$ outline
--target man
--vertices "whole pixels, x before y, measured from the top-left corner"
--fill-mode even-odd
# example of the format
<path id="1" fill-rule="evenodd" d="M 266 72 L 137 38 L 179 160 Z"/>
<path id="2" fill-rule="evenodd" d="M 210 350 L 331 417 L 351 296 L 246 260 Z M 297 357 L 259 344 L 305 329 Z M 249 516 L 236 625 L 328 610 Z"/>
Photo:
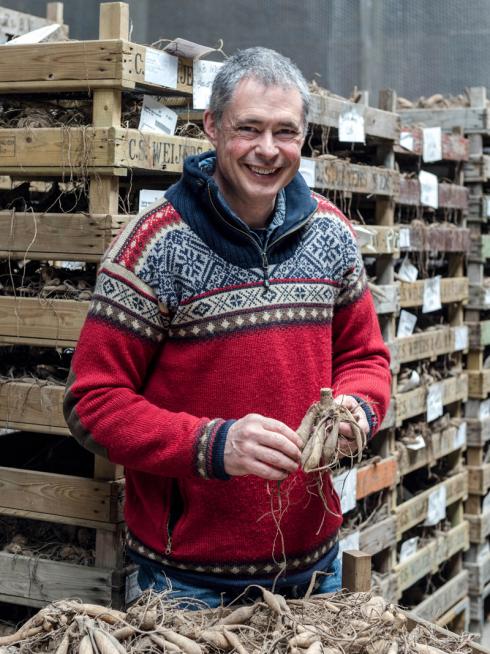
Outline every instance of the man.
<path id="1" fill-rule="evenodd" d="M 328 572 L 317 588 L 323 592 L 339 588 L 337 533 L 342 520 L 339 501 L 328 475 L 305 475 L 300 468 L 301 442 L 295 430 L 323 387 L 332 387 L 337 400 L 350 409 L 369 438 L 383 419 L 389 396 L 389 364 L 357 247 L 346 218 L 327 200 L 310 192 L 298 171 L 308 118 L 309 93 L 303 76 L 291 62 L 272 50 L 253 48 L 238 53 L 224 64 L 215 80 L 203 128 L 216 151 L 187 158 L 181 180 L 167 191 L 165 200 L 133 220 L 111 246 L 101 266 L 93 301 L 74 357 L 65 400 L 65 416 L 74 435 L 85 446 L 126 467 L 126 516 L 129 552 L 140 565 L 139 585 L 162 589 L 171 585 L 176 596 L 193 596 L 215 606 L 241 593 L 249 584 L 263 584 L 289 595 L 304 593 L 315 571 Z M 349 452 L 350 425 L 341 425 L 341 448 Z"/>

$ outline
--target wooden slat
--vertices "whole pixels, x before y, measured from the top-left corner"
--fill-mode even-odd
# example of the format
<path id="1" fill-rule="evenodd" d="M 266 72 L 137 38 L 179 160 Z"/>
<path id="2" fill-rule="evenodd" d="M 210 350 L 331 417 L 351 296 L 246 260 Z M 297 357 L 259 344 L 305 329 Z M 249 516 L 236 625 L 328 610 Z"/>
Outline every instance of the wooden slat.
<path id="1" fill-rule="evenodd" d="M 467 426 L 467 442 L 469 446 L 482 447 L 486 442 L 490 440 L 490 418 L 482 419 L 482 420 L 474 418 L 466 418 Z"/>
<path id="2" fill-rule="evenodd" d="M 461 445 L 458 442 L 457 435 L 458 431 L 456 426 L 451 426 L 442 431 L 431 431 L 430 444 L 426 447 L 415 450 L 406 448 L 406 457 L 401 458 L 399 464 L 400 474 L 405 475 L 424 466 L 433 466 L 443 457 L 459 449 L 465 448 L 467 444 Z"/>
<path id="3" fill-rule="evenodd" d="M 485 310 L 490 309 L 490 277 L 483 277 L 483 283 L 469 283 L 469 297 L 467 307 L 468 309 Z"/>
<path id="4" fill-rule="evenodd" d="M 469 190 L 463 186 L 459 186 L 455 184 L 438 183 L 438 204 L 440 208 L 457 209 L 467 211 L 469 203 Z M 396 202 L 401 205 L 414 206 L 422 206 L 420 199 L 420 181 L 416 178 L 411 178 L 401 175 L 400 178 L 399 194 L 396 198 Z"/>
<path id="5" fill-rule="evenodd" d="M 435 622 L 468 594 L 468 573 L 463 570 L 435 591 L 431 592 L 430 596 L 413 609 L 413 612 L 424 619 Z"/>
<path id="6" fill-rule="evenodd" d="M 309 122 L 316 125 L 339 128 L 339 117 L 353 109 L 357 112 L 363 112 L 365 132 L 368 136 L 372 136 L 390 140 L 397 140 L 399 135 L 399 116 L 395 113 L 389 112 L 367 106 L 362 106 L 350 102 L 346 100 L 316 93 L 310 94 L 310 105 Z"/>
<path id="7" fill-rule="evenodd" d="M 359 225 L 353 224 L 352 226 L 361 244 L 361 250 L 362 254 L 373 256 L 387 254 L 392 254 L 399 257 L 399 237 L 398 226 L 366 225 Z M 369 237 L 371 241 L 365 242 Z M 358 231 L 362 229 L 362 233 Z"/>
<path id="8" fill-rule="evenodd" d="M 420 493 L 411 499 L 396 507 L 395 511 L 397 523 L 397 533 L 399 538 L 405 531 L 422 522 L 426 519 L 429 505 L 429 498 L 438 489 L 444 486 L 446 490 L 446 507 L 458 500 L 466 498 L 468 491 L 468 476 L 466 470 L 447 479 Z"/>
<path id="9" fill-rule="evenodd" d="M 463 630 L 468 632 L 469 624 L 469 613 L 470 607 L 469 598 L 466 597 L 459 601 L 446 612 L 436 620 L 435 624 L 440 627 L 445 627 L 451 623 L 464 613 L 463 621 L 464 625 Z"/>
<path id="10" fill-rule="evenodd" d="M 435 109 L 409 109 L 399 110 L 402 125 L 423 125 L 426 127 L 441 127 L 443 131 L 451 131 L 455 128 L 461 128 L 465 134 L 483 132 L 490 128 L 490 120 L 487 108 L 459 107 L 455 108 Z"/>
<path id="11" fill-rule="evenodd" d="M 470 543 L 484 544 L 490 534 L 490 510 L 488 510 L 483 513 L 476 515 L 465 513 L 465 519 L 469 522 L 470 536 Z"/>
<path id="12" fill-rule="evenodd" d="M 52 346 L 75 347 L 88 310 L 89 302 L 59 299 L 25 298 L 18 298 L 3 296 L 0 300 L 0 343 L 14 343 L 41 346 Z"/>
<path id="13" fill-rule="evenodd" d="M 398 194 L 399 184 L 399 173 L 386 168 L 353 164 L 348 161 L 333 157 L 315 159 L 316 180 L 315 184 L 316 188 L 326 191 L 338 191 L 368 195 L 386 196 L 391 197 Z"/>
<path id="14" fill-rule="evenodd" d="M 360 531 L 359 544 L 360 549 L 372 555 L 378 554 L 380 552 L 393 545 L 396 541 L 396 520 L 394 516 L 390 516 L 384 520 Z"/>
<path id="15" fill-rule="evenodd" d="M 406 226 L 400 226 L 400 230 L 405 229 L 409 230 L 410 246 L 401 248 L 402 252 L 429 252 L 434 250 L 448 252 L 468 252 L 470 249 L 470 231 L 466 228 L 448 223 L 434 223 L 426 224 L 419 223 Z"/>
<path id="16" fill-rule="evenodd" d="M 468 476 L 468 489 L 470 494 L 481 495 L 486 495 L 490 487 L 490 463 L 487 463 L 480 466 L 467 466 Z"/>
<path id="17" fill-rule="evenodd" d="M 483 369 L 485 370 L 476 371 L 468 370 L 468 377 L 469 382 L 468 386 L 468 394 L 470 398 L 481 399 L 486 399 L 490 392 L 490 369 Z"/>
<path id="18" fill-rule="evenodd" d="M 451 161 L 467 161 L 469 157 L 469 140 L 461 135 L 450 133 L 443 133 L 441 137 L 442 155 L 442 160 Z M 412 150 L 408 150 L 398 144 L 395 145 L 394 150 L 398 154 L 423 156 L 423 128 L 416 126 L 411 126 L 403 125 L 401 129 L 401 134 L 408 133 L 412 136 L 413 142 Z"/>
<path id="19" fill-rule="evenodd" d="M 469 161 L 464 164 L 464 179 L 466 184 L 467 183 L 486 182 L 490 177 L 490 155 L 479 155 L 475 156 L 471 156 Z"/>
<path id="20" fill-rule="evenodd" d="M 366 465 L 362 465 L 357 469 L 356 492 L 356 499 L 359 500 L 364 498 L 383 489 L 392 487 L 396 484 L 397 476 L 397 462 L 395 457 L 389 457 Z"/>
<path id="21" fill-rule="evenodd" d="M 11 468 L 0 467 L 0 514 L 11 515 L 11 511 L 19 511 L 32 519 L 43 519 L 47 514 L 51 522 L 64 523 L 64 518 L 69 518 L 72 525 L 80 518 L 86 526 L 88 520 L 95 528 L 105 528 L 106 523 L 110 523 L 112 529 L 115 524 L 123 521 L 122 505 L 124 486 L 124 481 L 107 482 L 66 475 Z"/>
<path id="22" fill-rule="evenodd" d="M 145 80 L 145 64 L 147 53 L 155 49 L 118 39 L 90 41 L 75 41 L 19 45 L 14 45 L 0 49 L 0 91 L 3 93 L 63 91 L 70 90 L 91 90 L 104 87 L 126 90 L 138 89 L 143 91 L 188 94 L 192 94 L 193 72 L 192 61 L 179 58 L 178 65 L 177 89 L 171 89 Z"/>
<path id="23" fill-rule="evenodd" d="M 111 176 L 113 169 L 127 172 L 127 168 L 143 170 L 178 173 L 182 171 L 183 160 L 187 155 L 202 153 L 211 147 L 206 140 L 162 135 L 154 133 L 143 133 L 135 129 L 78 127 L 64 128 L 40 128 L 32 130 L 16 129 L 3 129 L 0 135 L 0 174 L 21 174 L 25 177 L 36 174 L 44 169 L 46 174 L 93 173 L 95 170 Z"/>
<path id="24" fill-rule="evenodd" d="M 42 382 L 30 382 L 2 381 L 0 385 L 0 428 L 9 428 L 30 431 L 38 431 L 42 433 L 48 433 L 70 435 L 64 419 L 62 411 L 62 405 L 64 390 L 64 386 L 54 385 Z"/>
<path id="25" fill-rule="evenodd" d="M 130 217 L 122 216 L 71 214 L 47 214 L 24 212 L 12 212 L 2 211 L 0 215 L 0 257 L 38 259 L 54 259 L 92 262 L 99 261 L 114 236 Z"/>
<path id="26" fill-rule="evenodd" d="M 378 315 L 391 314 L 395 314 L 399 312 L 400 306 L 400 290 L 399 283 L 388 284 L 373 286 L 375 285 L 370 286 L 376 312 Z"/>
<path id="27" fill-rule="evenodd" d="M 477 323 L 471 322 L 467 322 L 469 328 L 469 332 L 470 348 L 481 348 L 490 345 L 490 320 L 483 320 Z"/>
<path id="28" fill-rule="evenodd" d="M 472 594 L 476 594 L 481 595 L 484 591 L 486 584 L 490 582 L 490 553 L 484 559 L 477 562 L 465 562 L 464 566 L 468 572 L 468 576 L 469 592 Z"/>
<path id="29" fill-rule="evenodd" d="M 454 277 L 452 278 L 445 278 L 441 279 L 441 303 L 444 304 L 455 302 L 461 302 L 467 300 L 469 296 L 469 283 L 467 277 Z M 404 308 L 423 306 L 423 301 L 425 280 L 419 280 L 414 282 L 400 282 L 400 306 Z"/>
<path id="30" fill-rule="evenodd" d="M 404 393 L 398 393 L 395 398 L 396 421 L 396 425 L 400 426 L 403 420 L 422 414 L 426 412 L 427 392 L 426 387 L 420 387 Z M 442 386 L 443 402 L 444 406 L 460 400 L 466 401 L 468 394 L 468 379 L 466 373 L 462 373 L 456 377 L 446 379 L 441 382 Z"/>
<path id="31" fill-rule="evenodd" d="M 397 338 L 394 344 L 396 345 L 396 355 L 399 363 L 405 363 L 419 360 L 427 358 L 434 359 L 440 355 L 453 352 L 455 348 L 455 329 L 447 326 L 431 331 L 418 333 L 407 337 Z"/>

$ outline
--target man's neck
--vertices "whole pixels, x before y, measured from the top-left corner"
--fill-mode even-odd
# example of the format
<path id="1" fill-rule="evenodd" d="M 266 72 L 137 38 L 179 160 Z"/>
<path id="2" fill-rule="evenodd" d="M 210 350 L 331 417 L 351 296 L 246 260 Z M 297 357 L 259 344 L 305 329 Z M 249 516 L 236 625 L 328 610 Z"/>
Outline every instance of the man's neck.
<path id="1" fill-rule="evenodd" d="M 220 191 L 231 210 L 244 222 L 251 228 L 262 228 L 266 226 L 270 217 L 274 210 L 276 198 L 272 202 L 260 203 L 243 202 L 239 199 L 223 190 L 215 176 Z"/>

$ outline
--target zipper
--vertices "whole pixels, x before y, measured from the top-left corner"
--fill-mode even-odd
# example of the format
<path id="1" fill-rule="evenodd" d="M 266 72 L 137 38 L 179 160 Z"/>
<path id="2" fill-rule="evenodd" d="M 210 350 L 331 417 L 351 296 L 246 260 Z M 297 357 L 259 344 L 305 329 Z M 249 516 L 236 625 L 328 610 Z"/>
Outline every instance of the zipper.
<path id="1" fill-rule="evenodd" d="M 183 499 L 179 489 L 178 481 L 173 478 L 171 492 L 169 513 L 167 518 L 166 525 L 167 542 L 165 550 L 165 553 L 168 557 L 172 552 L 172 535 L 175 527 L 179 519 L 182 515 L 184 507 L 183 504 Z"/>

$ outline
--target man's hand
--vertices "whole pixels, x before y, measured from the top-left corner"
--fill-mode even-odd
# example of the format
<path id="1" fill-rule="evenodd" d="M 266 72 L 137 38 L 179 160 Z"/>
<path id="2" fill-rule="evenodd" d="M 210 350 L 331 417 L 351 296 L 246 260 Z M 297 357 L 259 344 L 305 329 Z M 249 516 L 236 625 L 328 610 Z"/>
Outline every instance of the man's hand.
<path id="1" fill-rule="evenodd" d="M 297 470 L 300 462 L 302 441 L 296 433 L 282 422 L 256 414 L 249 414 L 235 422 L 228 431 L 224 452 L 224 467 L 227 474 L 234 476 L 240 476 L 252 474 L 268 480 L 283 480 L 291 473 Z"/>
<path id="2" fill-rule="evenodd" d="M 357 400 L 353 397 L 349 395 L 340 395 L 334 398 L 335 403 L 342 405 L 350 411 L 357 422 L 360 428 L 367 437 L 370 427 L 365 413 Z M 354 456 L 357 452 L 357 444 L 350 424 L 346 422 L 341 422 L 339 428 L 338 448 L 342 455 L 347 456 Z"/>

